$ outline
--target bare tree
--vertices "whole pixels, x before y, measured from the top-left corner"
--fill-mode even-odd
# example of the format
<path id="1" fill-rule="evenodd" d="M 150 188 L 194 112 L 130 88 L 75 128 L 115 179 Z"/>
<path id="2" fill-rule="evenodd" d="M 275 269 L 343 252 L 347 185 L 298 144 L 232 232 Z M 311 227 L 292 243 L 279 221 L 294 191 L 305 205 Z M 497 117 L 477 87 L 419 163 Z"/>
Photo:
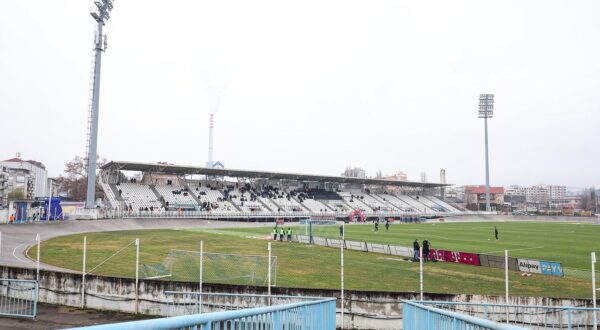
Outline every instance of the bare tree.
<path id="1" fill-rule="evenodd" d="M 67 198 L 79 201 L 85 201 L 87 189 L 87 161 L 86 157 L 76 156 L 73 159 L 65 164 L 64 173 L 60 175 L 57 181 L 59 184 L 61 193 L 65 194 Z M 97 165 L 100 167 L 107 163 L 107 159 L 98 157 Z M 101 192 L 97 185 L 97 194 Z"/>

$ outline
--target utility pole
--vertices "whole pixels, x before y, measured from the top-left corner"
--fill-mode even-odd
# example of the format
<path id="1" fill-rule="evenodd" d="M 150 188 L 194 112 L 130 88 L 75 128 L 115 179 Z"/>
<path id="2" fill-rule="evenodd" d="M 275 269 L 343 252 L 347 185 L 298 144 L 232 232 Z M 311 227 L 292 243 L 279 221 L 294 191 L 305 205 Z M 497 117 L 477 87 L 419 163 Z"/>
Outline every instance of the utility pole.
<path id="1" fill-rule="evenodd" d="M 94 3 L 96 7 L 91 10 L 91 15 L 97 23 L 94 44 L 94 56 L 93 63 L 94 67 L 91 79 L 92 83 L 91 90 L 92 94 L 88 116 L 87 157 L 87 182 L 86 209 L 94 209 L 95 199 L 96 169 L 97 165 L 97 146 L 98 130 L 100 79 L 102 54 L 105 50 L 107 45 L 106 36 L 103 32 L 104 25 L 110 17 L 109 14 L 113 7 L 114 0 L 96 0 Z"/>
<path id="2" fill-rule="evenodd" d="M 485 156 L 486 178 L 486 211 L 491 212 L 490 199 L 489 168 L 488 143 L 488 118 L 492 118 L 493 114 L 494 94 L 480 94 L 479 101 L 479 118 L 484 118 L 485 136 Z"/>

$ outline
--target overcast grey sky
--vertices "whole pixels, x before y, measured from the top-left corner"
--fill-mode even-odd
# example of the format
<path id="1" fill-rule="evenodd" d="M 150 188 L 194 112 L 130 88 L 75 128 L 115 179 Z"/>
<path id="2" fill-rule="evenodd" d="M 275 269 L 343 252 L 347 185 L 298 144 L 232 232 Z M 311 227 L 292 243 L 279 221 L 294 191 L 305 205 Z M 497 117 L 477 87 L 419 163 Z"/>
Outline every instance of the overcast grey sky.
<path id="1" fill-rule="evenodd" d="M 548 183 L 575 186 L 600 185 L 600 100 L 600 1 L 422 1 L 322 0 L 284 1 L 280 0 L 168 1 L 117 0 L 107 26 L 108 48 L 103 58 L 100 111 L 99 153 L 108 159 L 148 162 L 166 161 L 185 165 L 203 165 L 207 158 L 208 114 L 221 93 L 220 110 L 216 114 L 215 158 L 234 168 L 337 175 L 348 165 L 364 167 L 371 176 L 379 169 L 388 174 L 400 169 L 408 174 L 410 180 L 418 180 L 420 171 L 426 171 L 430 181 L 439 181 L 439 169 L 446 168 L 449 183 L 484 184 L 483 120 L 476 118 L 479 93 L 496 93 L 496 114 L 490 122 L 491 185 Z M 94 21 L 88 13 L 93 1 L 75 0 L 69 1 L 25 0 L 0 3 L 0 158 L 10 158 L 19 150 L 25 158 L 43 161 L 55 176 L 74 155 L 84 155 Z"/>

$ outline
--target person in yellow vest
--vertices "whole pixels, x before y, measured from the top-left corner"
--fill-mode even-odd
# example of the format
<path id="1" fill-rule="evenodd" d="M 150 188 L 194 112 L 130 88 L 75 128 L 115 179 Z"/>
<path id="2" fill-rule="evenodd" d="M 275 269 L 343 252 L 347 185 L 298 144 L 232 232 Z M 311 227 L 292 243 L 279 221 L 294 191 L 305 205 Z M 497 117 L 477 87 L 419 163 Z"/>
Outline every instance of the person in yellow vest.
<path id="1" fill-rule="evenodd" d="M 13 223 L 14 221 L 14 214 L 10 214 L 9 219 L 10 223 Z"/>
<path id="2" fill-rule="evenodd" d="M 279 235 L 280 241 L 283 241 L 284 239 L 284 229 L 282 226 L 279 231 Z"/>

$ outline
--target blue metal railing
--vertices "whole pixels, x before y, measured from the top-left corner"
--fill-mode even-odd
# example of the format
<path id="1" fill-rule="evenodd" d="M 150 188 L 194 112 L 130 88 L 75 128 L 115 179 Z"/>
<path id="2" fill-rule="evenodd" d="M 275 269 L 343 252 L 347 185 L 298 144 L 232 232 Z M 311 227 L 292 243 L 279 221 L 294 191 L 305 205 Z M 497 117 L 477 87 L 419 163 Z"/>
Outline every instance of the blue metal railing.
<path id="1" fill-rule="evenodd" d="M 35 319 L 37 312 L 38 288 L 38 282 L 33 280 L 0 279 L 0 316 L 18 317 Z"/>
<path id="2" fill-rule="evenodd" d="M 324 329 L 331 330 L 336 329 L 336 300 L 332 298 L 318 300 L 293 303 L 275 306 L 244 309 L 239 310 L 163 318 L 77 328 L 73 329 L 102 330 L 143 330 L 150 329 L 159 330 L 192 328 L 206 330 L 235 329 L 313 329 L 317 330 Z"/>
<path id="3" fill-rule="evenodd" d="M 570 329 L 575 328 L 594 329 L 594 322 L 599 319 L 593 316 L 600 313 L 600 308 L 593 308 L 569 306 L 555 306 L 521 305 L 491 304 L 483 303 L 448 302 L 436 301 L 415 301 L 415 303 L 463 314 L 498 322 L 508 322 L 508 323 L 531 328 L 557 328 Z"/>
<path id="4" fill-rule="evenodd" d="M 167 316 L 176 316 L 227 311 L 253 307 L 264 307 L 294 303 L 299 302 L 323 300 L 323 297 L 297 296 L 275 295 L 249 294 L 240 294 L 218 293 L 206 292 L 202 293 L 196 292 L 165 291 L 167 305 Z"/>
<path id="5" fill-rule="evenodd" d="M 426 329 L 482 329 L 505 330 L 519 330 L 526 329 L 508 324 L 503 324 L 480 318 L 424 305 L 419 302 L 407 301 L 403 301 L 403 330 Z"/>

